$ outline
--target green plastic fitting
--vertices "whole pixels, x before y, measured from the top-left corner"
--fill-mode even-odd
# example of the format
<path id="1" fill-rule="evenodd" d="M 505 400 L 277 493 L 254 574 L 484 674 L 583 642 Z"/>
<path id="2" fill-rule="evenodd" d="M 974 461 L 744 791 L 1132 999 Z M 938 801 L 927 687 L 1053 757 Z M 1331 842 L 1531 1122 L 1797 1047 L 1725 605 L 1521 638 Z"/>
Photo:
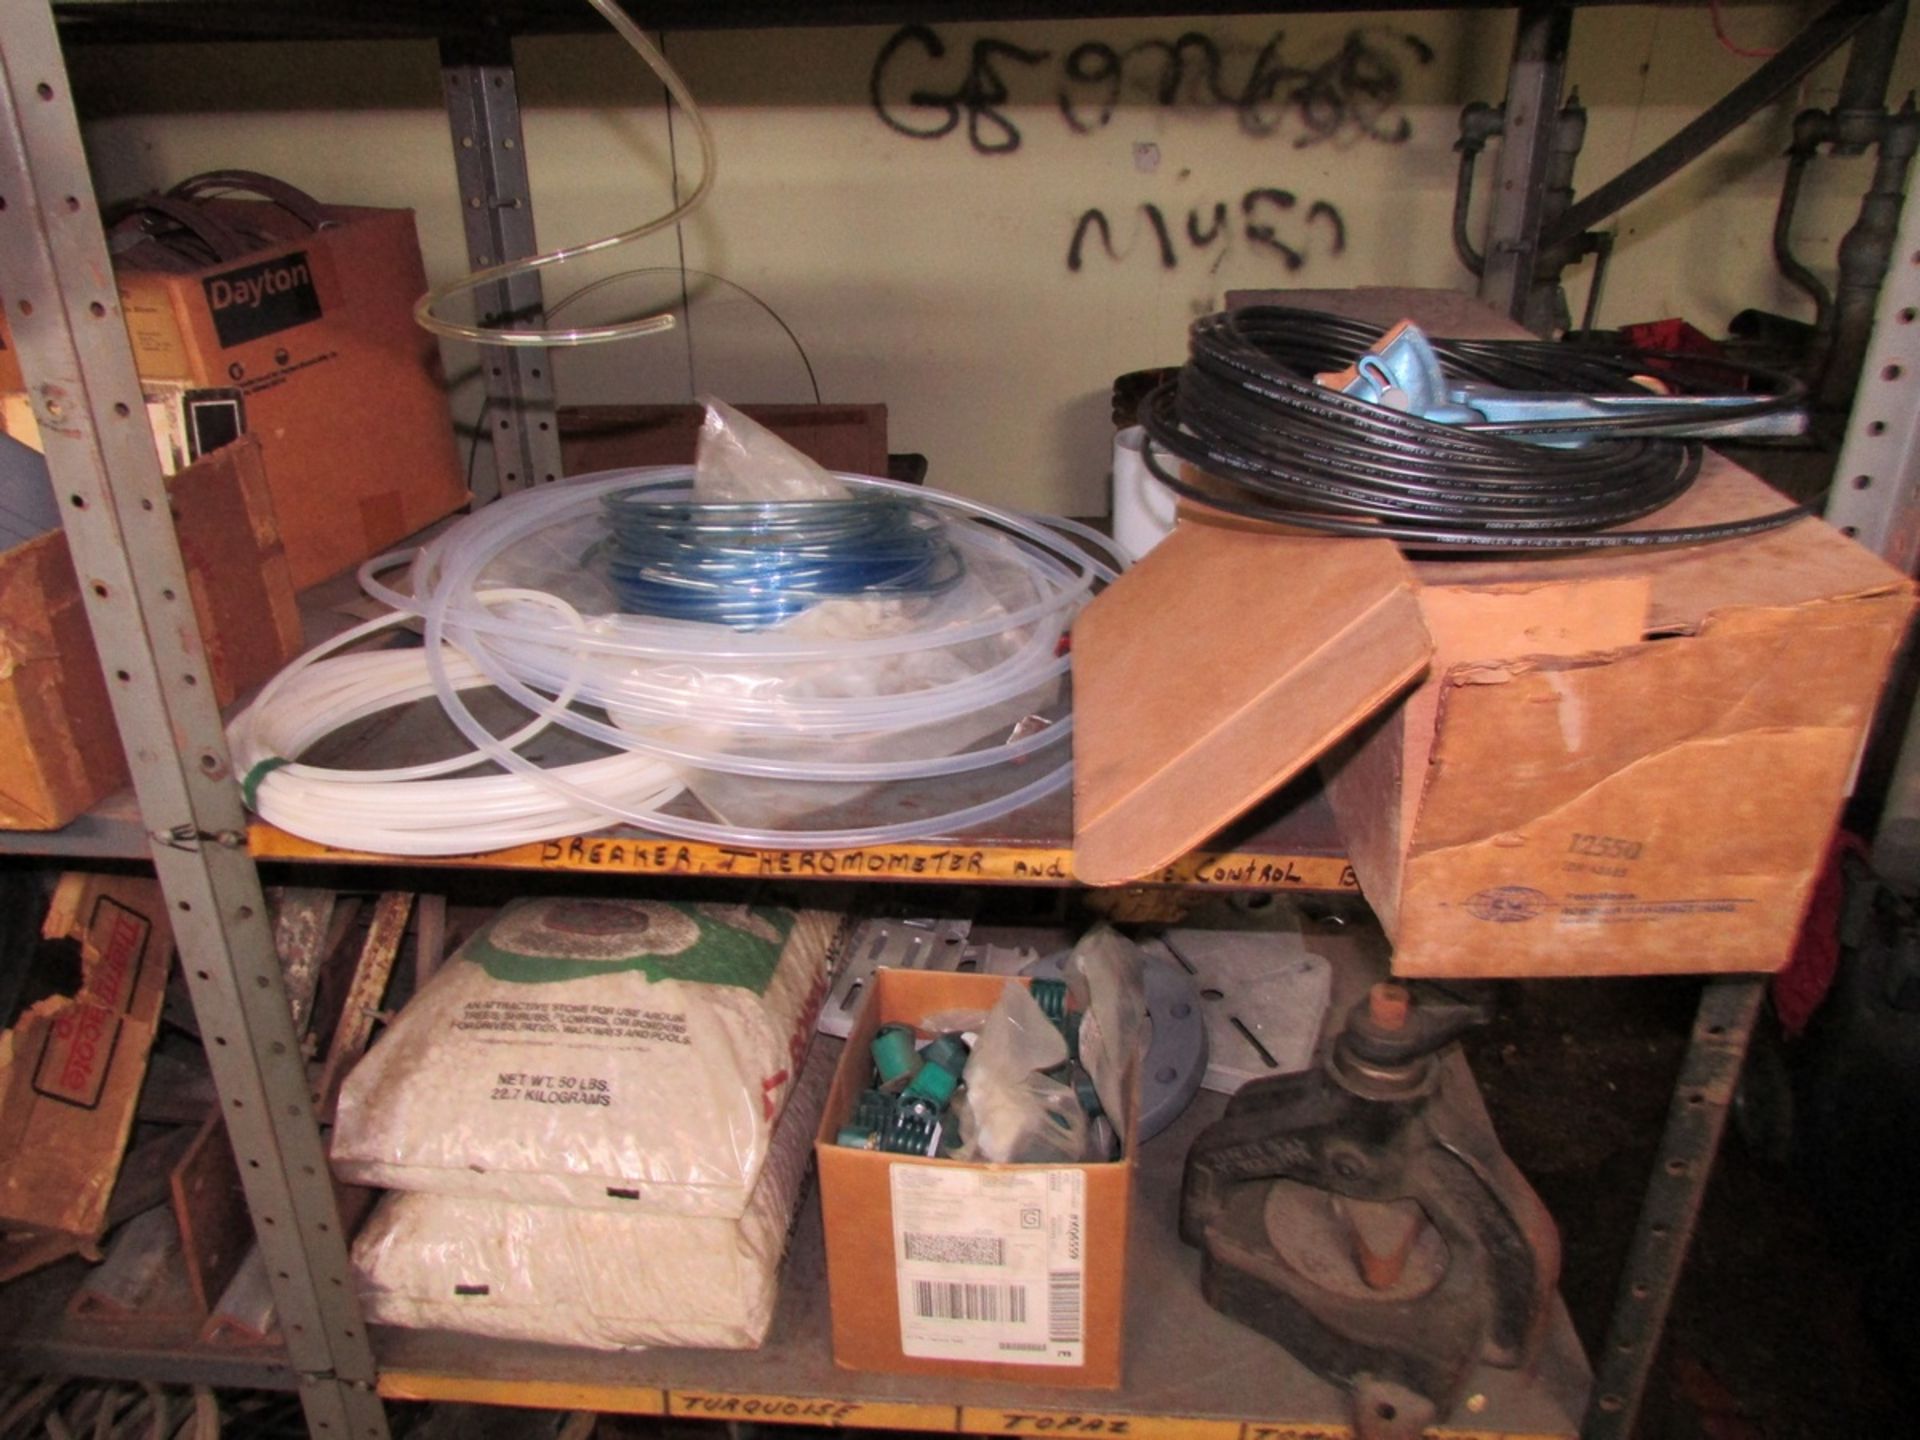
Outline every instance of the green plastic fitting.
<path id="1" fill-rule="evenodd" d="M 888 1123 L 880 1133 L 878 1148 L 888 1153 L 927 1156 L 935 1147 L 936 1135 L 944 1133 L 943 1111 L 924 1100 L 902 1097 Z"/>
<path id="2" fill-rule="evenodd" d="M 903 1099 L 923 1100 L 940 1109 L 944 1109 L 950 1101 L 958 1085 L 958 1075 L 937 1064 L 926 1064 L 918 1071 L 903 1093 Z"/>
<path id="3" fill-rule="evenodd" d="M 927 1044 L 920 1052 L 922 1060 L 927 1064 L 940 1067 L 957 1077 L 962 1074 L 971 1054 L 964 1040 L 958 1034 L 942 1034 Z"/>
<path id="4" fill-rule="evenodd" d="M 923 1064 L 916 1047 L 915 1031 L 909 1026 L 898 1024 L 881 1026 L 873 1039 L 871 1053 L 883 1086 L 898 1090 L 914 1077 Z"/>
<path id="5" fill-rule="evenodd" d="M 1067 1013 L 1068 995 L 1066 982 L 1062 980 L 1034 979 L 1030 983 L 1030 992 L 1041 1009 L 1056 1026 L 1061 1026 Z"/>
<path id="6" fill-rule="evenodd" d="M 840 1127 L 837 1136 L 837 1144 L 844 1147 L 872 1150 L 880 1148 L 880 1135 L 877 1130 L 855 1124 Z"/>

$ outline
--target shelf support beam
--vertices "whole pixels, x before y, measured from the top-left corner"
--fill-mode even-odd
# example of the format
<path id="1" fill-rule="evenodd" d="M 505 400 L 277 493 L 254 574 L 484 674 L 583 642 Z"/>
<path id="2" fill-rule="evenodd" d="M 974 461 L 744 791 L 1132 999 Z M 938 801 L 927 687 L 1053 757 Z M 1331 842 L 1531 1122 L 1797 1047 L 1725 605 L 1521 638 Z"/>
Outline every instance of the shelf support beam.
<path id="1" fill-rule="evenodd" d="M 313 1434 L 332 1440 L 384 1440 L 387 1432 L 371 1351 L 351 1283 L 347 1249 L 255 866 L 246 852 L 244 816 L 127 334 L 51 10 L 46 0 L 21 0 L 0 27 L 0 280 L 85 603 L 180 956 L 273 1289 L 280 1325 Z"/>
<path id="2" fill-rule="evenodd" d="M 1571 26 L 1571 10 L 1564 5 L 1528 3 L 1519 11 L 1503 112 L 1504 123 L 1491 200 L 1483 268 L 1478 288 L 1479 298 L 1516 321 L 1524 321 L 1537 267 L 1547 170 L 1563 88 Z"/>

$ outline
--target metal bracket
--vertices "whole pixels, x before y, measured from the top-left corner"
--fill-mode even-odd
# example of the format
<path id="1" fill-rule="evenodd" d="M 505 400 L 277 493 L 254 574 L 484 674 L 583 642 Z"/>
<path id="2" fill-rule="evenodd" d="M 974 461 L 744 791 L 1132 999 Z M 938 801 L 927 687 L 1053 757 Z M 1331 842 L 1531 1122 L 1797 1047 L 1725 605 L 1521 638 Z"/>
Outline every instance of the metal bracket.
<path id="1" fill-rule="evenodd" d="M 0 281 L 41 428 L 68 542 L 141 809 L 150 832 L 197 838 L 244 832 L 244 818 L 177 542 L 49 4 L 10 5 L 0 32 Z M 288 1351 L 315 1435 L 383 1440 L 388 1430 L 373 1384 L 376 1368 L 350 1281 L 347 1250 L 255 870 L 245 850 L 218 844 L 159 845 L 153 858 L 284 1327 Z"/>
<path id="2" fill-rule="evenodd" d="M 537 246 L 510 37 L 503 33 L 483 40 L 443 39 L 440 45 L 443 85 L 452 138 L 469 260 L 475 270 L 536 253 Z M 544 349 L 482 346 L 480 353 L 488 402 L 480 421 L 493 445 L 494 485 L 475 487 L 486 500 L 557 479 L 562 474 L 550 356 Z M 539 276 L 526 274 L 476 292 L 483 325 L 539 324 L 545 311 Z"/>

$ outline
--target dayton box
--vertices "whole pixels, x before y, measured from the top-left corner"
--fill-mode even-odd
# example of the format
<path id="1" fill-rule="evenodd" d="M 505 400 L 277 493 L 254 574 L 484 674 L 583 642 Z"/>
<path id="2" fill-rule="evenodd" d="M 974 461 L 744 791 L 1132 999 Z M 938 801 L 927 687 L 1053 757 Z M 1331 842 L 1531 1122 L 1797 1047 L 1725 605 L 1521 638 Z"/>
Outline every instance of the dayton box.
<path id="1" fill-rule="evenodd" d="M 411 307 L 426 285 L 411 211 L 323 206 L 328 223 L 311 232 L 279 206 L 260 202 L 211 200 L 206 207 L 280 241 L 242 262 L 183 274 L 121 269 L 116 278 L 142 376 L 241 389 L 249 431 L 261 438 L 269 483 L 293 582 L 303 589 L 393 544 L 467 502 L 434 340 L 413 322 Z"/>
<path id="2" fill-rule="evenodd" d="M 116 280 L 137 367 L 143 380 L 240 392 L 247 430 L 259 438 L 292 581 L 303 589 L 381 551 L 468 502 L 435 342 L 412 318 L 412 305 L 427 287 L 411 211 L 321 205 L 322 225 L 316 230 L 277 204 L 216 198 L 198 203 L 245 233 L 269 236 L 273 243 L 239 260 L 177 273 L 117 262 Z M 0 350 L 0 389 L 19 388 L 13 352 Z"/>

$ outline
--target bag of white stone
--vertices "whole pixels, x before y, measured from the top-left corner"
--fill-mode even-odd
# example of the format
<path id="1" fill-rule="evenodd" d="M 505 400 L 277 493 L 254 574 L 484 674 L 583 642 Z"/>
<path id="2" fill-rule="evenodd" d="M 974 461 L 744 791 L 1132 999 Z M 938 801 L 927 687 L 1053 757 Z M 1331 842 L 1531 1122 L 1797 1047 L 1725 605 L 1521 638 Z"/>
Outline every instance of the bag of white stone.
<path id="1" fill-rule="evenodd" d="M 331 1153 L 341 1179 L 376 1187 L 521 1202 L 738 1218 L 747 1206 L 774 1127 L 810 1044 L 840 916 L 827 911 L 638 900 L 540 898 L 515 902 L 484 925 L 410 1002 L 348 1077 L 341 1092 Z"/>
<path id="2" fill-rule="evenodd" d="M 419 1194 L 390 1193 L 376 1208 L 353 1247 L 356 1282 L 367 1317 L 376 1323 L 606 1349 L 658 1346 L 755 1348 L 763 1341 L 774 1315 L 782 1256 L 810 1163 L 813 1137 L 833 1075 L 830 1055 L 814 1055 L 774 1131 L 772 1146 L 744 1214 L 737 1219 L 593 1210 Z"/>

